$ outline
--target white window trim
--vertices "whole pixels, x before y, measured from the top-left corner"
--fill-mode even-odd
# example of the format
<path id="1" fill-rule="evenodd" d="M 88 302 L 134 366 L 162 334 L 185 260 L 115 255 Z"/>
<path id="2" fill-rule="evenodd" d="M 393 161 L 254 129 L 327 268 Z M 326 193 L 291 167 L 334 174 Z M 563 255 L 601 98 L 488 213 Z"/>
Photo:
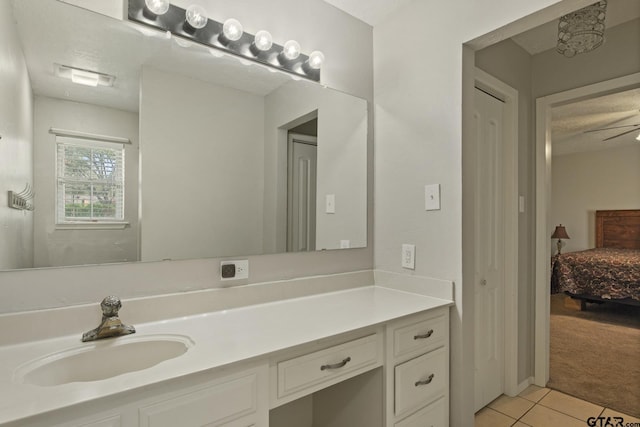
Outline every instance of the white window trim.
<path id="1" fill-rule="evenodd" d="M 112 144 L 121 146 L 124 156 L 125 148 L 125 144 L 131 144 L 130 140 L 125 138 L 104 136 L 51 128 L 49 132 L 55 135 L 55 177 L 56 181 L 55 188 L 55 230 L 87 230 L 110 229 L 125 229 L 130 225 L 128 221 L 109 218 L 103 220 L 97 219 L 89 219 L 67 220 L 59 217 L 59 190 L 58 181 L 59 177 L 58 160 L 58 144 L 63 143 L 100 146 L 106 147 Z M 126 196 L 126 180 L 123 176 L 123 204 Z M 124 207 L 123 209 L 123 218 L 124 216 Z"/>
<path id="2" fill-rule="evenodd" d="M 97 222 L 75 221 L 72 222 L 68 221 L 69 222 L 55 223 L 55 230 L 86 230 L 109 229 L 124 229 L 130 226 L 129 222 L 123 221 L 109 221 Z"/>

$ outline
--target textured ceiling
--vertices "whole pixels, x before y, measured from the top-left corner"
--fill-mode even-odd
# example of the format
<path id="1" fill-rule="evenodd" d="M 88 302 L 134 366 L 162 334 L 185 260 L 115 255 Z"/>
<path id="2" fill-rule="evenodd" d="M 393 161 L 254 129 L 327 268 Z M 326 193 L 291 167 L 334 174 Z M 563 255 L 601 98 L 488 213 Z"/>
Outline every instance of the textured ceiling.
<path id="1" fill-rule="evenodd" d="M 552 109 L 552 129 L 553 155 L 559 155 L 582 151 L 590 151 L 607 149 L 615 147 L 632 145 L 640 143 L 635 139 L 640 133 L 640 88 L 634 89 L 559 106 Z M 633 129 L 637 130 L 607 141 L 603 140 Z M 616 129 L 600 130 L 593 132 L 585 132 L 612 127 Z M 630 126 L 635 124 L 639 125 L 637 128 Z"/>
<path id="2" fill-rule="evenodd" d="M 269 68 L 246 61 L 243 66 L 236 57 L 224 54 L 220 57 L 214 57 L 209 49 L 177 38 L 167 39 L 164 34 L 141 26 L 114 19 L 54 0 L 13 0 L 12 3 L 34 94 L 93 104 L 135 112 L 139 107 L 139 83 L 141 66 L 146 65 L 192 78 L 264 96 L 283 84 L 291 81 L 292 77 L 284 73 L 274 73 Z M 116 76 L 114 87 L 89 87 L 75 84 L 54 75 L 54 63 L 71 66 Z"/>

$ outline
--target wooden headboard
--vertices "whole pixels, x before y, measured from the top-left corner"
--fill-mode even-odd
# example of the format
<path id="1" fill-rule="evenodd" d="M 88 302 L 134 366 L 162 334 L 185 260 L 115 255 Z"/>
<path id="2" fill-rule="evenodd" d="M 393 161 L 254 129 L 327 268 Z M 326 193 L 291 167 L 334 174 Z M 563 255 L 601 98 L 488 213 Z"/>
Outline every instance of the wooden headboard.
<path id="1" fill-rule="evenodd" d="M 640 249 L 640 209 L 636 210 L 608 210 L 596 211 L 596 248 L 615 248 Z"/>

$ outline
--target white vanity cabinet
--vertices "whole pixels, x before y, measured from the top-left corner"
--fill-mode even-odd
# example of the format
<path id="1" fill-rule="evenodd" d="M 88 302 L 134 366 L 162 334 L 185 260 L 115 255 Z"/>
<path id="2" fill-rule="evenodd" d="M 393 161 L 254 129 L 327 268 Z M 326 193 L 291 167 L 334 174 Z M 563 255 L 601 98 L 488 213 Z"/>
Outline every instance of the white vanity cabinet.
<path id="1" fill-rule="evenodd" d="M 242 370 L 226 375 L 222 374 L 195 385 L 185 387 L 190 381 L 183 381 L 179 387 L 167 386 L 168 392 L 154 390 L 130 394 L 128 398 L 129 403 L 122 404 L 122 399 L 103 401 L 59 411 L 51 417 L 40 417 L 32 422 L 24 421 L 20 426 L 75 427 L 248 427 L 266 427 L 268 423 L 268 366 L 264 364 L 259 366 Z M 79 416 L 79 413 L 96 411 L 97 415 Z M 72 420 L 60 423 L 55 422 L 59 418 L 67 418 Z M 102 412 L 98 411 L 112 405 L 117 407 Z M 204 373 L 208 377 L 212 374 Z"/>
<path id="2" fill-rule="evenodd" d="M 143 336 L 178 334 L 189 336 L 194 343 L 184 355 L 164 361 L 150 368 L 91 382 L 72 382 L 54 386 L 39 386 L 12 382 L 7 373 L 17 372 L 24 362 L 42 354 L 54 354 L 62 349 L 78 345 L 76 336 L 0 348 L 0 357 L 4 362 L 0 374 L 0 426 L 5 427 L 354 427 L 446 427 L 449 419 L 449 315 L 450 301 L 374 286 L 166 321 L 140 326 L 138 332 Z"/>
<path id="3" fill-rule="evenodd" d="M 385 372 L 387 399 L 386 410 L 386 422 L 388 427 L 417 427 L 448 427 L 449 391 L 449 308 L 441 308 L 393 322 L 387 325 L 386 330 L 387 338 Z"/>

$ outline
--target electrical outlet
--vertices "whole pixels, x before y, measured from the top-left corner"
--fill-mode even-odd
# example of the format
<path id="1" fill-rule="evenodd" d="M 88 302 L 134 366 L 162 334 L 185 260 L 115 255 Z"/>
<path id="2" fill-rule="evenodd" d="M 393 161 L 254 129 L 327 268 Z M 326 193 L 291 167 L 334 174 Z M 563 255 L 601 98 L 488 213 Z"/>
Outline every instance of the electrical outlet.
<path id="1" fill-rule="evenodd" d="M 402 244 L 402 267 L 409 269 L 415 269 L 415 245 L 411 244 Z"/>
<path id="2" fill-rule="evenodd" d="M 229 261 L 221 261 L 221 281 L 231 280 L 248 279 L 249 275 L 249 265 L 248 260 L 233 260 Z M 222 271 L 225 265 L 235 265 L 235 274 L 230 277 L 222 277 Z"/>
<path id="3" fill-rule="evenodd" d="M 350 248 L 350 240 L 340 240 L 340 248 Z"/>

